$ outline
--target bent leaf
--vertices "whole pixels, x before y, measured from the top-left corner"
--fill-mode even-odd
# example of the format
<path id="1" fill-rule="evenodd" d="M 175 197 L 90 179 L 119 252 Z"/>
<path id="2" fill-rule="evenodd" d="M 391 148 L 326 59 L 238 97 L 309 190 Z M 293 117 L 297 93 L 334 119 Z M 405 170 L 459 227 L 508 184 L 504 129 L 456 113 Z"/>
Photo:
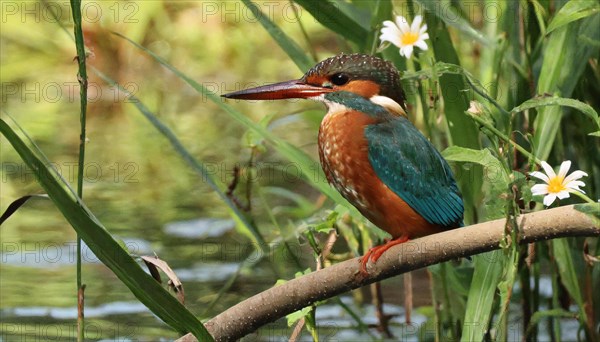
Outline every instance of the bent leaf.
<path id="1" fill-rule="evenodd" d="M 30 199 L 35 198 L 41 198 L 48 199 L 48 196 L 44 194 L 40 194 L 42 195 L 27 195 L 19 198 L 13 201 L 8 207 L 5 211 L 0 217 L 0 225 L 13 214 Z"/>
<path id="2" fill-rule="evenodd" d="M 176 274 L 168 264 L 166 261 L 160 259 L 156 256 L 141 256 L 141 258 L 145 263 L 154 279 L 156 279 L 158 283 L 161 283 L 161 278 L 158 269 L 162 270 L 166 274 L 169 279 L 168 286 L 173 289 L 176 294 L 178 299 L 181 304 L 185 304 L 185 296 L 182 282 L 180 280 Z"/>
<path id="3" fill-rule="evenodd" d="M 565 25 L 577 20 L 587 17 L 600 12 L 600 4 L 596 1 L 569 1 L 564 5 L 554 17 L 550 23 L 547 29 L 546 34 L 548 34 L 554 30 Z"/>
<path id="4" fill-rule="evenodd" d="M 492 180 L 489 175 L 495 174 L 500 175 L 505 184 L 509 184 L 509 179 L 500 161 L 495 157 L 491 153 L 488 149 L 478 150 L 466 148 L 458 146 L 451 146 L 441 153 L 444 158 L 449 161 L 475 163 L 483 166 L 486 170 L 486 177 L 488 181 Z"/>
<path id="5" fill-rule="evenodd" d="M 517 113 L 522 112 L 529 109 L 541 107 L 552 106 L 561 106 L 570 107 L 576 109 L 584 114 L 594 121 L 600 129 L 600 119 L 598 113 L 594 109 L 594 108 L 587 104 L 578 100 L 574 99 L 558 97 L 540 97 L 528 100 L 516 107 L 511 110 L 512 113 Z"/>

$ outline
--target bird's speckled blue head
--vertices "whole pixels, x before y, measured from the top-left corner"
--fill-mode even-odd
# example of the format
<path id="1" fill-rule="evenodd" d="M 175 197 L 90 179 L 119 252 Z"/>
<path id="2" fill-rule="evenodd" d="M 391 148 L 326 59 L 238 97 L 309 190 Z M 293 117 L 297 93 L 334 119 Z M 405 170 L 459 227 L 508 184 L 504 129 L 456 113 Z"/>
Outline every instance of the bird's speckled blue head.
<path id="1" fill-rule="evenodd" d="M 391 62 L 382 59 L 374 56 L 363 54 L 341 54 L 336 56 L 328 58 L 320 62 L 303 76 L 301 81 L 307 84 L 329 88 L 335 91 L 347 91 L 368 98 L 378 95 L 387 97 L 395 101 L 404 108 L 405 106 L 405 97 L 400 82 L 400 75 L 398 71 Z"/>

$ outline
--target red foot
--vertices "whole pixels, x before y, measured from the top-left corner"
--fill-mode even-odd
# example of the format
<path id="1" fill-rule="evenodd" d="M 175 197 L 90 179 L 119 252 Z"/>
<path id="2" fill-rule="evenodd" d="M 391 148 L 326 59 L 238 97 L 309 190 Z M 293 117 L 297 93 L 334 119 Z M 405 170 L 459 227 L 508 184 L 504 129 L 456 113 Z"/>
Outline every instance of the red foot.
<path id="1" fill-rule="evenodd" d="M 360 273 L 366 276 L 368 273 L 366 266 L 369 260 L 374 263 L 380 258 L 383 253 L 393 246 L 407 242 L 410 239 L 406 236 L 401 236 L 391 240 L 381 245 L 373 247 L 367 251 L 367 253 L 361 258 L 360 263 Z"/>

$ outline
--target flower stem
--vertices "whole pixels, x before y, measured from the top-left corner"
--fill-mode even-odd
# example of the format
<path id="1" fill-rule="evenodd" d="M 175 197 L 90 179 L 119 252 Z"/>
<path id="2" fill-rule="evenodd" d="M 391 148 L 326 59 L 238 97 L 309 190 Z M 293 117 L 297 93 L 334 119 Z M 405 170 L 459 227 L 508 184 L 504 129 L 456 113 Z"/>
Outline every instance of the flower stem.
<path id="1" fill-rule="evenodd" d="M 501 139 L 510 144 L 516 149 L 531 160 L 533 160 L 536 164 L 541 165 L 541 160 L 528 151 L 517 143 L 509 138 L 509 137 L 500 131 L 488 122 L 483 119 L 477 115 L 472 114 L 468 112 L 465 112 L 474 120 L 482 126 L 489 130 Z"/>
<path id="2" fill-rule="evenodd" d="M 571 193 L 576 195 L 585 201 L 589 203 L 593 203 L 598 203 L 596 202 L 583 193 L 578 191 L 573 191 Z"/>

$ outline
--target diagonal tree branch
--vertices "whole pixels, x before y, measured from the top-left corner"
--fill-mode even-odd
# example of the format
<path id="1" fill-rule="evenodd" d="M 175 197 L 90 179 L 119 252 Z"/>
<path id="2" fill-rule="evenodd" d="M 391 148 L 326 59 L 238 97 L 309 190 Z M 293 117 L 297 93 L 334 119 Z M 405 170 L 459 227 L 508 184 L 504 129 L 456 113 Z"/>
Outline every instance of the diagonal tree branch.
<path id="1" fill-rule="evenodd" d="M 292 280 L 282 285 L 274 287 L 245 300 L 211 319 L 205 325 L 216 341 L 236 340 L 254 331 L 260 327 L 314 303 L 369 284 L 413 270 L 446 261 L 498 249 L 504 234 L 506 219 L 500 219 L 424 237 L 392 247 L 374 265 L 370 264 L 368 277 L 360 276 L 358 258 L 352 259 Z M 520 243 L 526 243 L 563 237 L 584 236 L 600 236 L 600 227 L 594 223 L 590 217 L 576 210 L 571 205 L 522 215 L 518 220 L 521 238 Z M 190 333 L 177 340 L 181 342 L 197 341 Z"/>

